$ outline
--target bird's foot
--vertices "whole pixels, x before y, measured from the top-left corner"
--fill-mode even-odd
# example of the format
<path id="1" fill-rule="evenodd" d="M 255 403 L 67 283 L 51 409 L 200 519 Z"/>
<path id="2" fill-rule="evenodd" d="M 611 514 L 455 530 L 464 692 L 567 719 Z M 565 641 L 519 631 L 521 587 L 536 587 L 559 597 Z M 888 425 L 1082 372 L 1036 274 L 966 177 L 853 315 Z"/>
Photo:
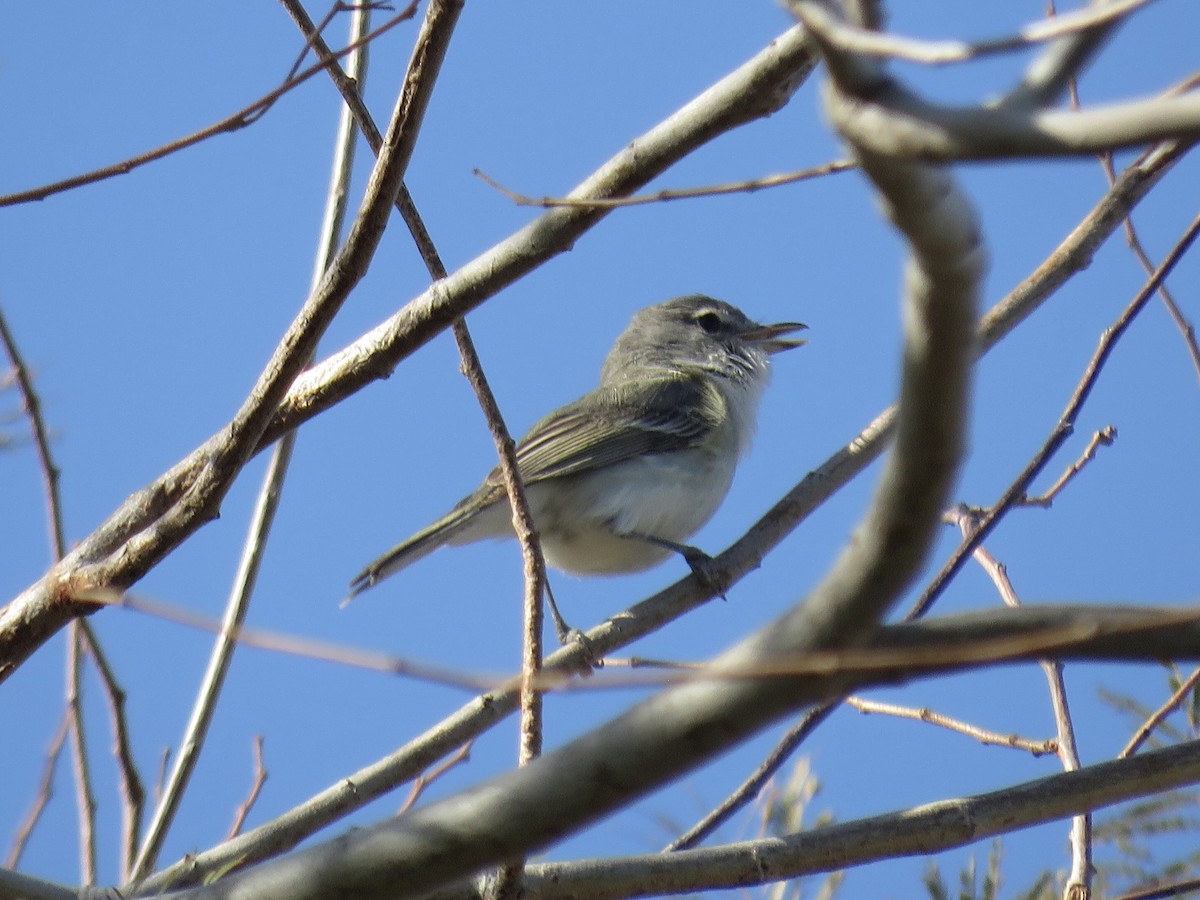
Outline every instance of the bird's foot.
<path id="1" fill-rule="evenodd" d="M 702 550 L 690 545 L 680 545 L 679 551 L 695 577 L 707 588 L 723 600 L 727 600 L 728 578 L 718 567 L 714 558 Z"/>
<path id="2" fill-rule="evenodd" d="M 677 553 L 685 560 L 694 575 L 704 586 L 723 599 L 727 599 L 725 593 L 729 586 L 729 579 L 717 566 L 713 557 L 697 547 L 646 534 L 630 532 L 623 536 L 646 541 Z"/>
<path id="3" fill-rule="evenodd" d="M 558 641 L 563 646 L 578 645 L 581 649 L 583 657 L 578 670 L 581 675 L 590 675 L 592 671 L 600 665 L 594 648 L 589 640 L 582 631 L 568 624 L 559 611 L 548 581 L 545 586 L 547 603 L 550 611 Z"/>

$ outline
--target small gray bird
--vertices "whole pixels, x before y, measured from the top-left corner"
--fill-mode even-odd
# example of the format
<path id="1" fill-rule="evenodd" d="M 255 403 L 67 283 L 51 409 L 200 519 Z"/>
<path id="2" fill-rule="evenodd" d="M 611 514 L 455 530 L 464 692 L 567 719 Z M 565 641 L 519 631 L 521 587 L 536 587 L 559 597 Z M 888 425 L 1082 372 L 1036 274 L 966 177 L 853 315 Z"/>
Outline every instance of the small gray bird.
<path id="1" fill-rule="evenodd" d="M 799 322 L 760 325 L 730 304 L 698 294 L 673 299 L 637 312 L 602 364 L 600 387 L 538 421 L 516 447 L 517 463 L 548 565 L 576 574 L 619 574 L 649 569 L 676 551 L 699 573 L 704 553 L 682 543 L 710 519 L 728 492 L 739 457 L 750 445 L 761 395 L 769 377 L 771 355 L 806 343 L 784 336 L 807 327 Z M 506 492 L 499 470 L 495 468 L 478 488 L 437 521 L 391 549 L 368 566 L 352 581 L 350 598 L 445 544 L 457 545 L 514 535 Z"/>

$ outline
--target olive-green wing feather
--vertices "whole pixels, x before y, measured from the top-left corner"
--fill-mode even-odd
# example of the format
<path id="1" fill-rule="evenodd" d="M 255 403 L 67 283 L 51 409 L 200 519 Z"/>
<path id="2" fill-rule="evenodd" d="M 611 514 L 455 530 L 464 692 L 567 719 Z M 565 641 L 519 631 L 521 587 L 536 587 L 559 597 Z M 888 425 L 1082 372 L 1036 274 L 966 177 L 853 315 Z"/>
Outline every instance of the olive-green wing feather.
<path id="1" fill-rule="evenodd" d="M 660 379 L 635 381 L 604 386 L 536 423 L 517 446 L 517 463 L 523 481 L 528 485 L 552 477 L 581 473 L 645 455 L 687 449 L 703 442 L 724 418 L 724 400 L 718 390 L 699 378 L 679 376 Z M 488 476 L 488 482 L 499 484 L 498 470 Z"/>

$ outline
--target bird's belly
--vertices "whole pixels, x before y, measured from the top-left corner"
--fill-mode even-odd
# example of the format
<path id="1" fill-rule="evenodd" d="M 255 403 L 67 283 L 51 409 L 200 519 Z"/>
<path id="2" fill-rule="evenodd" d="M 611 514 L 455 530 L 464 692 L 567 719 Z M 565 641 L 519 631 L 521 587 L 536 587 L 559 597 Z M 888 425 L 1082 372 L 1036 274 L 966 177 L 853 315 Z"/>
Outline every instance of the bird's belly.
<path id="1" fill-rule="evenodd" d="M 575 574 L 614 574 L 641 571 L 664 561 L 672 551 L 646 540 L 622 535 L 643 535 L 678 543 L 687 539 L 709 520 L 728 493 L 736 460 L 731 457 L 726 461 L 700 450 L 646 456 L 614 465 L 599 471 L 557 478 L 552 491 L 539 490 L 546 485 L 531 485 L 530 500 L 548 564 Z"/>

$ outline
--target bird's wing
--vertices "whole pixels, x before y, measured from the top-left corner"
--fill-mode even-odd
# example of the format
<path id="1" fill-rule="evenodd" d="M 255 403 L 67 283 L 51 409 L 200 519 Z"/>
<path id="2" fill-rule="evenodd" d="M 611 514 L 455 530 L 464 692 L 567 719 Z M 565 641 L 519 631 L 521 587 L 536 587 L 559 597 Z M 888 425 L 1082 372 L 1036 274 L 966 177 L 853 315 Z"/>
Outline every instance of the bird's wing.
<path id="1" fill-rule="evenodd" d="M 517 447 L 518 469 L 526 485 L 553 477 L 580 473 L 645 455 L 685 449 L 701 444 L 724 419 L 724 400 L 719 390 L 702 379 L 682 375 L 659 379 L 607 385 L 562 408 L 535 424 Z M 488 476 L 488 482 L 500 484 L 498 471 Z"/>

